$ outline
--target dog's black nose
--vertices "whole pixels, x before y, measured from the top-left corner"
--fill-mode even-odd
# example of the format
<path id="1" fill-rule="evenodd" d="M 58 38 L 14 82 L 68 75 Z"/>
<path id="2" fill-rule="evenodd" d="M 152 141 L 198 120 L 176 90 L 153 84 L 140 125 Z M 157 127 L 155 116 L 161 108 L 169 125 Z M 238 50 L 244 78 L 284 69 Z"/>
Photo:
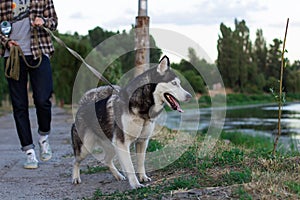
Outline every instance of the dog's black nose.
<path id="1" fill-rule="evenodd" d="M 192 95 L 188 93 L 186 95 L 186 101 L 189 101 L 192 97 Z"/>

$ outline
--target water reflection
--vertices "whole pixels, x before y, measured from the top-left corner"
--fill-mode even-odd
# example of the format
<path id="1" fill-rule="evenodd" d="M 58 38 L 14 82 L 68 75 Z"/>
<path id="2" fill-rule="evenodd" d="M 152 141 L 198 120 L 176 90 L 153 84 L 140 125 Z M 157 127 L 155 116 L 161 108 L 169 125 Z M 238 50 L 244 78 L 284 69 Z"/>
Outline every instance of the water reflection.
<path id="1" fill-rule="evenodd" d="M 276 105 L 272 105 L 267 105 L 240 106 L 228 107 L 226 109 L 226 117 L 224 126 L 222 130 L 229 131 L 239 131 L 243 133 L 255 135 L 265 135 L 273 138 L 278 131 L 278 108 Z M 185 121 L 184 126 L 179 126 L 180 116 L 177 112 L 171 112 L 167 114 L 168 116 L 166 120 L 164 125 L 170 128 L 175 129 L 179 129 L 189 131 L 195 131 L 195 126 L 199 130 L 207 129 L 211 120 L 211 109 L 207 108 L 203 109 L 187 110 L 183 114 L 186 120 Z M 282 139 L 287 141 L 292 139 L 296 139 L 300 142 L 300 103 L 294 103 L 292 104 L 287 104 L 282 107 L 281 129 L 282 135 Z M 195 125 L 195 119 L 200 117 L 200 121 L 198 126 Z"/>

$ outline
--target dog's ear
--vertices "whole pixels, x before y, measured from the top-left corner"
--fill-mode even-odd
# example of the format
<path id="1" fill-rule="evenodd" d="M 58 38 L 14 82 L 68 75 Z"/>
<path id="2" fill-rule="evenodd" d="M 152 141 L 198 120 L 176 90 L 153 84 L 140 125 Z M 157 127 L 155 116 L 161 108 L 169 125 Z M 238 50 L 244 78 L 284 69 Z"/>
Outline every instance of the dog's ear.
<path id="1" fill-rule="evenodd" d="M 164 75 L 164 74 L 170 67 L 170 62 L 168 57 L 167 56 L 163 56 L 163 57 L 159 62 L 157 69 L 157 71 L 160 75 Z"/>

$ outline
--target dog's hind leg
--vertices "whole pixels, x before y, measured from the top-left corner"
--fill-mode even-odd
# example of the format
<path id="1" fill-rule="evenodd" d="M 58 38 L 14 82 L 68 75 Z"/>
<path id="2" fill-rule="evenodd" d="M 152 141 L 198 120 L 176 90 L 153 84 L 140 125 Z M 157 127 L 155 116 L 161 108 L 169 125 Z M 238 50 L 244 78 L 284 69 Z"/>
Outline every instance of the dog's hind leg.
<path id="1" fill-rule="evenodd" d="M 105 141 L 104 143 L 103 141 L 101 146 L 102 146 L 105 153 L 104 162 L 105 160 L 105 165 L 109 168 L 113 175 L 118 181 L 127 179 L 118 171 L 118 170 L 115 166 L 113 162 L 113 160 L 116 154 L 115 150 L 113 146 L 110 142 L 111 141 Z"/>
<path id="2" fill-rule="evenodd" d="M 80 137 L 79 136 L 75 124 L 73 124 L 72 127 L 71 131 L 72 145 L 74 153 L 75 158 L 74 159 L 72 177 L 72 183 L 75 184 L 79 184 L 81 183 L 80 174 L 80 164 L 81 162 L 88 154 L 89 153 L 85 147 L 84 147 Z"/>
<path id="3" fill-rule="evenodd" d="M 86 157 L 89 153 L 87 149 L 83 146 L 82 146 L 80 155 L 75 155 L 74 163 L 73 164 L 72 181 L 73 184 L 79 184 L 81 183 L 80 172 L 80 164 Z"/>

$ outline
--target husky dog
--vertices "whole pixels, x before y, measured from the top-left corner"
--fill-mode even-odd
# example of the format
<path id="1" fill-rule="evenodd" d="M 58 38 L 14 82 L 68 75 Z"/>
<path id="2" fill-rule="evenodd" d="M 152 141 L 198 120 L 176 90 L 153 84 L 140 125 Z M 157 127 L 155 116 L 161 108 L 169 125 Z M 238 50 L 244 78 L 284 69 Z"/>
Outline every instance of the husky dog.
<path id="1" fill-rule="evenodd" d="M 117 155 L 120 164 L 132 188 L 139 188 L 144 186 L 140 182 L 152 181 L 146 174 L 144 163 L 146 150 L 148 143 L 154 129 L 155 124 L 155 120 L 163 110 L 165 104 L 174 110 L 183 112 L 178 101 L 187 101 L 192 97 L 190 93 L 183 89 L 178 78 L 170 67 L 170 62 L 168 57 L 164 56 L 157 66 L 151 68 L 135 78 L 122 88 L 115 86 L 116 90 L 108 86 L 102 86 L 88 91 L 81 99 L 79 106 L 71 132 L 72 138 L 72 144 L 75 156 L 73 168 L 72 181 L 75 185 L 81 183 L 79 164 L 92 151 L 94 147 L 100 145 L 105 153 L 104 161 L 109 168 L 113 175 L 118 180 L 125 180 L 125 177 L 118 171 L 113 162 L 113 158 Z M 137 178 L 130 153 L 130 147 L 134 142 L 137 158 Z"/>

